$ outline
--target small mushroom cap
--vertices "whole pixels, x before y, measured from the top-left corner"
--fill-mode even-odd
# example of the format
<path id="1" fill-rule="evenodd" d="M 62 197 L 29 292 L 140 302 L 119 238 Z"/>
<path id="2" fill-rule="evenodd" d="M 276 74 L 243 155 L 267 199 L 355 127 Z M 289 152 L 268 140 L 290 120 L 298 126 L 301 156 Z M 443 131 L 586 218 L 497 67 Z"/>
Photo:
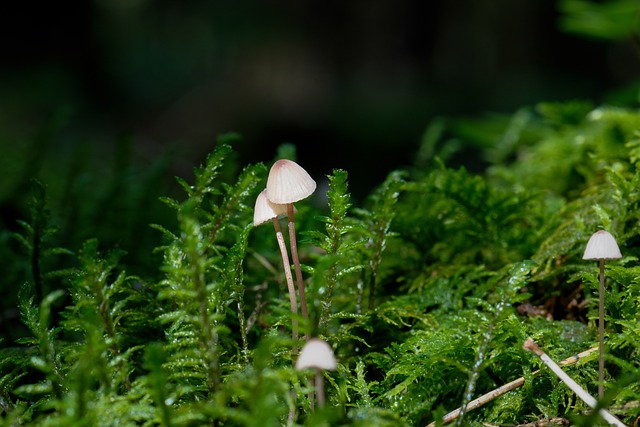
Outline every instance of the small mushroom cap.
<path id="1" fill-rule="evenodd" d="M 316 183 L 306 171 L 296 163 L 287 159 L 282 159 L 275 162 L 271 168 L 269 174 L 266 187 L 267 193 L 267 197 L 272 203 L 283 204 L 287 204 L 296 202 L 305 198 L 312 194 L 316 188 Z"/>
<path id="2" fill-rule="evenodd" d="M 296 362 L 295 368 L 299 370 L 310 368 L 314 368 L 326 370 L 335 370 L 337 366 L 336 360 L 332 350 L 328 343 L 322 340 L 315 338 L 311 338 L 303 347 Z"/>
<path id="3" fill-rule="evenodd" d="M 257 197 L 254 209 L 254 217 L 253 222 L 255 227 L 281 215 L 287 215 L 287 206 L 285 205 L 272 203 L 267 198 L 265 189 Z"/>
<path id="4" fill-rule="evenodd" d="M 613 259 L 618 259 L 622 257 L 620 250 L 614 237 L 608 232 L 604 230 L 599 230 L 591 236 L 587 244 L 583 257 L 583 259 L 588 260 Z"/>

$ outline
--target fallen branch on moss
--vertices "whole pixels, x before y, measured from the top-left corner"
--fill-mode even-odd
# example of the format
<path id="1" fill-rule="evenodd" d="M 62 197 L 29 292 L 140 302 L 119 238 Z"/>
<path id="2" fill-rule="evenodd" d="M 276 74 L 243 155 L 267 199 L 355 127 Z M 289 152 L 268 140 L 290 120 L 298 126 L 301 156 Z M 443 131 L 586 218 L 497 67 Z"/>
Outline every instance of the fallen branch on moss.
<path id="1" fill-rule="evenodd" d="M 568 419 L 560 417 L 555 417 L 553 418 L 547 418 L 521 424 L 514 425 L 514 427 L 539 427 L 562 426 L 568 426 L 572 423 Z M 483 427 L 499 427 L 504 426 L 503 424 L 497 425 L 495 424 L 483 423 Z"/>
<path id="2" fill-rule="evenodd" d="M 527 338 L 523 345 L 524 349 L 533 353 L 541 359 L 558 377 L 562 381 L 582 400 L 592 408 L 596 409 L 599 406 L 597 400 L 592 396 L 570 377 L 543 351 L 539 347 L 533 340 L 532 338 Z M 605 409 L 601 408 L 596 411 L 611 425 L 614 425 L 620 427 L 625 427 L 623 423 L 609 412 Z"/>
<path id="3" fill-rule="evenodd" d="M 525 380 L 523 376 L 519 378 L 493 390 L 469 402 L 466 408 L 467 412 L 478 408 L 510 391 L 522 386 Z M 594 347 L 592 348 L 570 357 L 560 362 L 560 366 L 570 366 L 598 351 L 598 347 Z M 448 413 L 443 417 L 442 422 L 443 425 L 455 420 L 459 417 L 462 408 L 457 408 L 457 409 Z M 426 427 L 435 427 L 436 423 L 435 420 Z M 533 375 L 539 374 L 540 370 L 533 371 Z"/>

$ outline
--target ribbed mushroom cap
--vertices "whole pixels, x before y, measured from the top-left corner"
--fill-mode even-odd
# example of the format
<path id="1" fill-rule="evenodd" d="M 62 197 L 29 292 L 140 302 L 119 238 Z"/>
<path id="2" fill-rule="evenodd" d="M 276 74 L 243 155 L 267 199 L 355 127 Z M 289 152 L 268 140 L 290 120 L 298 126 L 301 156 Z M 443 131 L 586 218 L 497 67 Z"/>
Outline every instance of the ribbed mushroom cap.
<path id="1" fill-rule="evenodd" d="M 296 163 L 287 159 L 282 159 L 275 162 L 271 168 L 269 174 L 266 187 L 267 193 L 267 197 L 272 203 L 283 204 L 293 203 L 309 196 L 316 190 L 316 183 L 306 171 Z"/>
<path id="2" fill-rule="evenodd" d="M 618 259 L 622 257 L 621 253 L 614 237 L 608 232 L 604 230 L 599 230 L 591 236 L 587 244 L 583 257 L 583 259 L 588 260 L 613 259 Z"/>
<path id="3" fill-rule="evenodd" d="M 295 368 L 299 370 L 310 368 L 314 368 L 326 370 L 335 370 L 337 366 L 336 360 L 332 350 L 328 343 L 322 340 L 315 338 L 311 338 L 303 347 L 296 362 Z"/>
<path id="4" fill-rule="evenodd" d="M 267 198 L 265 188 L 258 196 L 255 203 L 254 212 L 254 217 L 253 222 L 255 227 L 256 226 L 271 220 L 281 215 L 287 215 L 287 206 L 285 205 L 272 203 Z"/>

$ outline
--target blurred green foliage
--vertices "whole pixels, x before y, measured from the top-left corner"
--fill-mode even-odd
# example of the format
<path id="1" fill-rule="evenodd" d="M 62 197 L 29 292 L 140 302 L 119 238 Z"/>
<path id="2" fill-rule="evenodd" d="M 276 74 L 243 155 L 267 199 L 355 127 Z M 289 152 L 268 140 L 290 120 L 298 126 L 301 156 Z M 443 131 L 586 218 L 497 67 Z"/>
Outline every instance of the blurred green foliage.
<path id="1" fill-rule="evenodd" d="M 640 36 L 640 4 L 633 0 L 611 0 L 603 2 L 598 2 L 590 0 L 562 0 L 559 5 L 563 15 L 559 25 L 566 31 L 584 36 L 607 40 L 617 40 Z"/>

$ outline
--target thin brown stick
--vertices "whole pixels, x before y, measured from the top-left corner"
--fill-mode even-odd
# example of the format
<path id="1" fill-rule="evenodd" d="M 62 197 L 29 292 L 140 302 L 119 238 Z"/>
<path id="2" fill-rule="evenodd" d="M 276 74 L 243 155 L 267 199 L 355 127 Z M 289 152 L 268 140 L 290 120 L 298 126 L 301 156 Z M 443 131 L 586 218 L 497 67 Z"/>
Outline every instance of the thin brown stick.
<path id="1" fill-rule="evenodd" d="M 523 385 L 525 381 L 524 377 L 520 377 L 485 394 L 471 401 L 467 404 L 466 411 L 476 409 L 497 398 L 508 392 L 513 390 Z M 560 362 L 560 365 L 565 366 L 572 365 L 592 354 L 598 351 L 597 346 L 570 357 Z M 462 408 L 457 408 L 457 409 L 448 413 L 443 417 L 442 422 L 443 425 L 453 421 L 459 417 Z M 434 427 L 436 424 L 435 420 L 426 427 Z M 540 370 L 532 372 L 532 376 L 538 374 Z"/>
<path id="2" fill-rule="evenodd" d="M 562 426 L 567 426 L 571 425 L 570 420 L 560 417 L 556 417 L 552 418 L 546 418 L 534 421 L 521 424 L 493 424 L 485 422 L 481 423 L 485 427 L 539 427 Z"/>
<path id="3" fill-rule="evenodd" d="M 514 427 L 536 427 L 559 426 L 568 426 L 572 423 L 568 419 L 560 417 L 556 417 L 554 418 L 548 418 L 526 423 L 524 424 L 519 424 Z"/>
<path id="4" fill-rule="evenodd" d="M 280 249 L 283 266 L 289 293 L 292 316 L 292 363 L 295 364 L 294 356 L 297 356 L 297 343 L 298 339 L 297 320 L 297 303 L 295 291 L 288 254 L 278 219 L 274 217 L 272 220 L 273 222 L 279 247 Z"/>
<path id="5" fill-rule="evenodd" d="M 303 280 L 297 247 L 297 243 L 294 220 L 294 208 L 292 203 L 288 203 L 287 208 L 288 219 L 289 239 L 290 247 L 296 276 L 296 280 L 298 291 L 300 298 L 301 311 L 303 318 L 307 324 L 305 328 L 305 337 L 308 342 L 310 335 L 308 331 L 309 327 L 309 317 L 306 297 Z"/>

